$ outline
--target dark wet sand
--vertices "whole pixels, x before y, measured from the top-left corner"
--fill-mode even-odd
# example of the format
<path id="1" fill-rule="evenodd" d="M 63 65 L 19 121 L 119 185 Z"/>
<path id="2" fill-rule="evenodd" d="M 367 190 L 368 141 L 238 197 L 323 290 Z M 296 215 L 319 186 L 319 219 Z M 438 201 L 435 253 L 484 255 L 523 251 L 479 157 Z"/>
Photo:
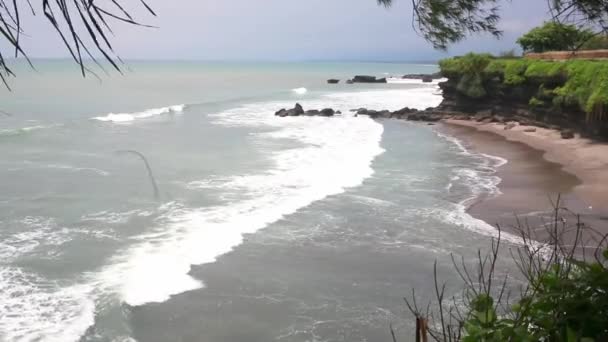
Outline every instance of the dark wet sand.
<path id="1" fill-rule="evenodd" d="M 572 174 L 565 171 L 562 165 L 548 161 L 543 158 L 545 152 L 531 147 L 521 142 L 511 141 L 500 135 L 491 132 L 479 130 L 473 127 L 449 124 L 443 124 L 438 128 L 446 133 L 456 137 L 464 142 L 466 147 L 478 152 L 501 157 L 507 159 L 508 163 L 499 168 L 496 175 L 502 179 L 499 188 L 502 194 L 498 196 L 474 203 L 469 208 L 470 214 L 493 225 L 499 225 L 510 232 L 517 231 L 516 226 L 526 225 L 532 227 L 539 234 L 538 238 L 542 240 L 547 236 L 543 229 L 539 227 L 545 222 L 550 221 L 549 215 L 556 200 L 560 195 L 562 206 L 581 216 L 581 220 L 595 229 L 603 233 L 608 233 L 608 212 L 603 208 L 594 207 L 574 190 L 582 184 L 582 180 Z M 565 217 L 573 225 L 576 221 L 576 216 Z"/>

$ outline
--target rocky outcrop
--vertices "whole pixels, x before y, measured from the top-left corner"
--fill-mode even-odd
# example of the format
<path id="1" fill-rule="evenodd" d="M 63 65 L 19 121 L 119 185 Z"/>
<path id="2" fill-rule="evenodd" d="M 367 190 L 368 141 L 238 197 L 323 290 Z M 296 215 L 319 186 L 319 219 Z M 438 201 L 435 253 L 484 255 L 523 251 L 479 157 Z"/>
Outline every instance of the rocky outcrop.
<path id="1" fill-rule="evenodd" d="M 287 110 L 283 108 L 276 112 L 275 111 L 275 116 L 283 117 L 292 116 L 299 116 L 304 114 L 305 113 L 302 106 L 298 103 L 296 103 L 294 108 L 292 109 Z"/>
<path id="2" fill-rule="evenodd" d="M 550 85 L 537 82 L 532 79 L 517 85 L 505 84 L 504 80 L 498 77 L 484 81 L 483 87 L 486 91 L 484 96 L 477 98 L 472 98 L 465 95 L 461 90 L 462 85 L 459 79 L 450 78 L 446 81 L 438 84 L 443 94 L 443 101 L 435 110 L 442 112 L 457 112 L 471 116 L 481 122 L 493 120 L 489 122 L 516 122 L 524 126 L 535 126 L 560 130 L 570 130 L 587 136 L 604 139 L 608 139 L 608 120 L 601 124 L 590 124 L 584 119 L 588 116 L 576 105 L 558 107 L 554 106 L 549 94 L 545 94 L 542 90 Z M 569 133 L 564 136 L 571 136 Z"/>
<path id="3" fill-rule="evenodd" d="M 401 78 L 404 79 L 418 79 L 423 81 L 424 82 L 432 82 L 432 81 L 437 79 L 441 79 L 443 76 L 438 72 L 439 73 L 427 74 L 407 74 L 402 76 Z"/>
<path id="4" fill-rule="evenodd" d="M 330 79 L 326 81 L 328 82 L 326 83 L 331 84 L 337 84 L 341 81 L 337 79 Z"/>
<path id="5" fill-rule="evenodd" d="M 352 80 L 353 83 L 387 83 L 387 79 L 385 78 L 381 78 L 379 79 L 374 76 L 360 75 L 356 75 Z"/>
<path id="6" fill-rule="evenodd" d="M 317 116 L 330 117 L 341 113 L 340 111 L 336 111 L 331 108 L 327 108 L 320 110 L 315 109 L 309 110 L 304 111 L 303 107 L 298 103 L 296 103 L 293 109 L 280 109 L 279 111 L 275 112 L 275 116 L 283 117 L 294 116 Z"/>

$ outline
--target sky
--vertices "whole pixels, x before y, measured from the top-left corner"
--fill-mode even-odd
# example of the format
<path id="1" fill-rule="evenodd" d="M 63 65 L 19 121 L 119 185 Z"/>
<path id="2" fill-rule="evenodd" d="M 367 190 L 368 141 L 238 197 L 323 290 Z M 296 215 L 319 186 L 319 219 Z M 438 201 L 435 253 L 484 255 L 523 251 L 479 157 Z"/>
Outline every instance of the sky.
<path id="1" fill-rule="evenodd" d="M 116 52 L 124 59 L 215 60 L 258 60 L 281 61 L 333 60 L 384 61 L 431 61 L 451 55 L 458 55 L 471 51 L 496 53 L 514 48 L 517 37 L 531 28 L 540 24 L 548 17 L 545 0 L 505 0 L 502 4 L 502 20 L 499 27 L 505 32 L 501 41 L 487 35 L 473 36 L 462 42 L 450 47 L 447 53 L 435 50 L 414 32 L 411 23 L 412 9 L 410 0 L 394 0 L 394 5 L 388 9 L 377 5 L 376 0 L 232 0 L 228 1 L 212 0 L 147 0 L 157 13 L 158 18 L 136 10 L 136 16 L 143 23 L 152 25 L 157 28 L 141 28 L 119 23 L 114 26 L 115 35 L 113 41 Z M 27 17 L 23 19 L 27 36 L 24 44 L 30 57 L 47 58 L 61 58 L 69 55 L 45 18 L 39 13 L 37 17 Z M 133 5 L 140 0 L 122 0 Z M 0 48 L 4 51 L 6 46 L 0 44 Z"/>

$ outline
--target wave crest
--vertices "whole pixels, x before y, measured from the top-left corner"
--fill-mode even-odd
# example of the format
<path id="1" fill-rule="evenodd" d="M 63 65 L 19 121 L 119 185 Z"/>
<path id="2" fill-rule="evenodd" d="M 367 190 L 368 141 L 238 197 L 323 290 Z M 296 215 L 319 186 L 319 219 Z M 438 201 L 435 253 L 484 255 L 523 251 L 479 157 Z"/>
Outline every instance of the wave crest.
<path id="1" fill-rule="evenodd" d="M 112 122 L 116 123 L 127 122 L 131 122 L 136 120 L 143 119 L 167 114 L 182 113 L 187 105 L 182 104 L 165 107 L 150 109 L 141 112 L 127 113 L 110 113 L 105 116 L 98 116 L 91 119 L 106 122 Z"/>

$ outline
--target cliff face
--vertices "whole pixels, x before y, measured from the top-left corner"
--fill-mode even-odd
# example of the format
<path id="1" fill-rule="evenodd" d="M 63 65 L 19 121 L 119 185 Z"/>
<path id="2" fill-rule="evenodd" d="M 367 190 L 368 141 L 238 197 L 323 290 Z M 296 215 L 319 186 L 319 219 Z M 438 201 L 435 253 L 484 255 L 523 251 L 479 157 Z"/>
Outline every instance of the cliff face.
<path id="1" fill-rule="evenodd" d="M 574 67 L 562 62 L 531 61 L 525 60 L 485 60 L 476 56 L 467 62 L 467 56 L 461 58 L 442 61 L 441 66 L 442 72 L 449 80 L 440 84 L 444 99 L 437 109 L 443 112 L 452 112 L 465 113 L 482 119 L 490 115 L 505 121 L 513 120 L 542 126 L 573 129 L 587 136 L 608 140 L 608 116 L 603 102 L 608 95 L 608 89 L 604 89 L 604 78 L 608 76 L 597 72 L 608 71 L 608 62 L 577 61 Z"/>

